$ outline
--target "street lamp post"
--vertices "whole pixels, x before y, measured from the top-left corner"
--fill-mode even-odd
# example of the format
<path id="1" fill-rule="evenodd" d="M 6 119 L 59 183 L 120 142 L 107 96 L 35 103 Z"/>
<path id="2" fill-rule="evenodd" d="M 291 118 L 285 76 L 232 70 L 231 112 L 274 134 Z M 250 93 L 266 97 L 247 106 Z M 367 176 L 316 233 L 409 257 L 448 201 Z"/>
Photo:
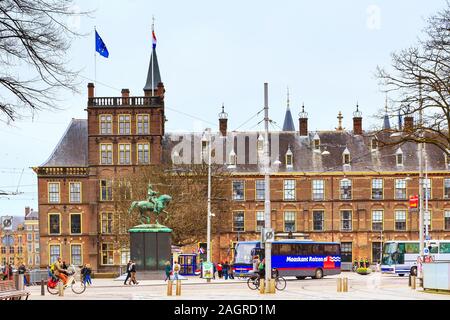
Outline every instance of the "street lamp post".
<path id="1" fill-rule="evenodd" d="M 207 136 L 208 152 L 208 193 L 207 198 L 208 196 L 207 203 L 207 262 L 211 262 L 211 130 L 212 129 L 208 128 L 205 131 Z M 206 282 L 210 282 L 211 280 L 209 277 Z"/>

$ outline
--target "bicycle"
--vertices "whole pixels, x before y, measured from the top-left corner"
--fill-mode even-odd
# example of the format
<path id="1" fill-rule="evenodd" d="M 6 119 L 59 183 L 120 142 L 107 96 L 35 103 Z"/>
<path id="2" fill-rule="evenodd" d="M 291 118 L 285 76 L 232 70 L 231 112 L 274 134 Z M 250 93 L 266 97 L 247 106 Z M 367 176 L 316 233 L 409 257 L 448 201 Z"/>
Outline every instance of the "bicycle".
<path id="1" fill-rule="evenodd" d="M 261 277 L 259 273 L 255 273 L 248 278 L 247 283 L 248 287 L 252 290 L 257 290 L 260 286 L 260 281 Z M 280 291 L 284 290 L 286 286 L 286 281 L 283 277 L 278 275 L 278 271 L 275 269 L 274 271 L 273 269 L 273 274 L 275 281 L 275 288 Z"/>
<path id="2" fill-rule="evenodd" d="M 69 273 L 66 285 L 63 285 L 63 290 L 64 290 L 70 285 L 72 291 L 76 294 L 82 294 L 86 289 L 85 283 L 83 281 L 79 280 L 77 281 L 76 277 L 77 273 L 75 269 L 72 265 L 68 268 L 71 268 L 73 272 Z M 56 296 L 59 292 L 58 288 L 60 283 L 62 284 L 62 280 L 58 278 L 56 280 L 52 277 L 50 277 L 47 282 L 47 291 L 51 294 Z"/>

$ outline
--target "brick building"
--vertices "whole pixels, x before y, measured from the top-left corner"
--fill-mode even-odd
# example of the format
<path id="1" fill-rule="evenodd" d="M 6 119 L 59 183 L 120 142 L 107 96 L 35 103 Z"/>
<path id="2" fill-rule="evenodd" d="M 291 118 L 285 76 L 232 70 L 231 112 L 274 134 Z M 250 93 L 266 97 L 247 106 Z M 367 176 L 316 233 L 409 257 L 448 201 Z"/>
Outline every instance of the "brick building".
<path id="1" fill-rule="evenodd" d="M 18 266 L 22 263 L 26 263 L 26 241 L 24 223 L 24 219 L 21 217 L 13 216 L 11 228 L 6 228 L 0 227 L 0 238 L 1 242 L 0 251 L 0 266 L 4 266 L 10 263 L 14 266 Z"/>
<path id="2" fill-rule="evenodd" d="M 409 142 L 399 147 L 379 148 L 374 134 L 363 130 L 361 113 L 357 109 L 354 114 L 352 131 L 341 127 L 342 114 L 338 116 L 339 124 L 335 131 L 308 132 L 308 117 L 304 109 L 299 115 L 299 130 L 297 131 L 288 105 L 283 131 L 270 133 L 270 142 L 275 170 L 271 177 L 272 223 L 278 237 L 299 237 L 342 242 L 343 262 L 362 256 L 377 261 L 382 241 L 393 239 L 418 239 L 418 214 L 408 210 L 409 195 L 418 194 L 418 167 L 417 146 Z M 90 263 L 96 270 L 111 271 L 129 258 L 129 248 L 119 248 L 111 233 L 114 206 L 112 200 L 111 181 L 135 173 L 136 166 L 173 162 L 176 145 L 165 132 L 164 99 L 165 89 L 160 76 L 156 53 L 152 51 L 149 70 L 143 96 L 130 96 L 129 89 L 123 89 L 121 97 L 96 97 L 93 84 L 88 84 L 87 120 L 73 119 L 64 135 L 47 161 L 34 169 L 38 176 L 41 265 L 49 264 L 59 255 L 75 264 Z M 221 234 L 213 234 L 212 249 L 214 260 L 231 259 L 234 243 L 239 240 L 258 239 L 263 224 L 264 196 L 264 182 L 258 161 L 263 139 L 258 132 L 227 132 L 227 115 L 222 108 L 219 118 L 219 128 L 225 149 L 220 160 L 231 173 L 230 189 L 231 206 L 228 211 L 215 213 L 223 225 Z M 450 239 L 450 176 L 448 160 L 440 150 L 431 146 L 426 146 L 430 187 L 431 234 L 434 239 Z M 204 151 L 199 138 L 199 145 L 194 145 L 192 157 Z M 413 124 L 413 118 L 405 117 L 405 129 Z M 154 81 L 151 80 L 151 67 L 153 63 Z M 244 154 L 239 152 L 239 145 L 244 146 Z M 384 127 L 389 126 L 389 119 L 385 118 Z M 202 137 L 193 132 L 192 137 Z"/>

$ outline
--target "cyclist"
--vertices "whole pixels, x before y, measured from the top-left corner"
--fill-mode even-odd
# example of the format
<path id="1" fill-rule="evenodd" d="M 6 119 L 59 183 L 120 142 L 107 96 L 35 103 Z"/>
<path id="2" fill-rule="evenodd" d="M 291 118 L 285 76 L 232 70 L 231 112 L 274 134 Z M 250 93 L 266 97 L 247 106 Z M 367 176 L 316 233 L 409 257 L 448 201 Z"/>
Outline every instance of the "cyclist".
<path id="1" fill-rule="evenodd" d="M 53 265 L 52 264 L 54 274 L 57 278 L 61 279 L 65 287 L 67 286 L 67 271 L 63 269 L 63 264 L 61 256 L 60 258 L 59 256 Z"/>

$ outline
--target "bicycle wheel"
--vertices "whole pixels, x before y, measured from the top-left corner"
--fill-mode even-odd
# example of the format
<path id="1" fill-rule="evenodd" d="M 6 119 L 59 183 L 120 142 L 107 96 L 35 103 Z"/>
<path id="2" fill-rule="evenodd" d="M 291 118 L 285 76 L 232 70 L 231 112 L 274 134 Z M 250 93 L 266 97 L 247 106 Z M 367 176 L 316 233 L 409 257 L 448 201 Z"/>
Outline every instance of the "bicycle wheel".
<path id="1" fill-rule="evenodd" d="M 281 291 L 285 289 L 286 285 L 286 280 L 282 277 L 277 277 L 275 280 L 275 286 L 277 290 Z"/>
<path id="2" fill-rule="evenodd" d="M 254 290 L 258 289 L 259 285 L 259 283 L 258 278 L 254 277 L 249 277 L 247 281 L 247 283 L 248 287 L 252 290 Z"/>
<path id="3" fill-rule="evenodd" d="M 72 291 L 76 294 L 80 294 L 84 292 L 86 289 L 86 288 L 85 284 L 81 281 L 73 281 L 71 287 Z"/>
<path id="4" fill-rule="evenodd" d="M 50 288 L 47 284 L 47 290 L 50 294 L 55 295 L 59 294 L 58 293 L 58 286 L 53 287 L 55 288 Z"/>

